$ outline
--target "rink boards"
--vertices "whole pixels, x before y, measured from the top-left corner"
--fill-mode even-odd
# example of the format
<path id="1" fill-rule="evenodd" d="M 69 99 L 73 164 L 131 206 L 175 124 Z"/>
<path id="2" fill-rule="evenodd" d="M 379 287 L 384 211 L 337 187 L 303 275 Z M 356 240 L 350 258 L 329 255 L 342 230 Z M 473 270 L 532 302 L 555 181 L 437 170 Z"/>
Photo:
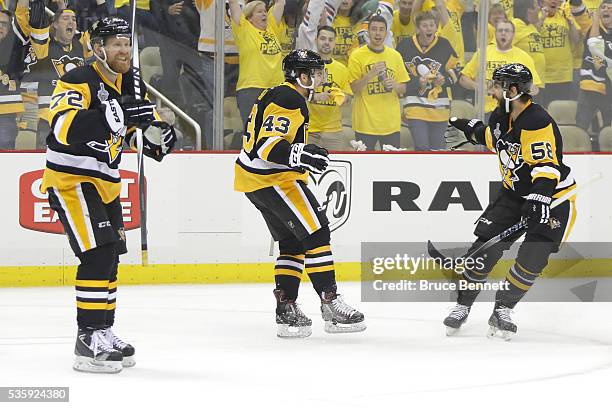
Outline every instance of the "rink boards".
<path id="1" fill-rule="evenodd" d="M 129 252 L 121 258 L 121 280 L 125 283 L 218 283 L 271 281 L 274 257 L 270 257 L 270 236 L 259 214 L 242 194 L 233 191 L 233 181 L 235 153 L 181 153 L 168 156 L 162 163 L 147 160 L 149 267 L 140 267 L 140 222 L 136 173 L 136 155 L 125 154 L 121 166 L 124 181 L 121 195 Z M 471 242 L 475 222 L 497 188 L 500 177 L 496 157 L 489 154 L 456 153 L 452 154 L 337 154 L 326 174 L 311 179 L 310 185 L 327 211 L 332 230 L 332 243 L 339 280 L 359 280 L 361 246 L 363 242 Z M 38 189 L 45 161 L 43 153 L 1 153 L 0 157 L 2 200 L 0 271 L 0 286 L 64 285 L 73 283 L 76 262 L 59 223 Z M 570 237 L 570 242 L 591 243 L 609 242 L 612 229 L 612 213 L 608 199 L 612 170 L 612 156 L 604 154 L 569 154 L 564 157 L 578 182 L 588 180 L 597 172 L 604 174 L 603 178 L 578 194 L 578 217 Z M 607 270 L 612 254 L 604 250 L 595 250 L 587 256 L 590 271 L 597 275 L 610 275 Z"/>

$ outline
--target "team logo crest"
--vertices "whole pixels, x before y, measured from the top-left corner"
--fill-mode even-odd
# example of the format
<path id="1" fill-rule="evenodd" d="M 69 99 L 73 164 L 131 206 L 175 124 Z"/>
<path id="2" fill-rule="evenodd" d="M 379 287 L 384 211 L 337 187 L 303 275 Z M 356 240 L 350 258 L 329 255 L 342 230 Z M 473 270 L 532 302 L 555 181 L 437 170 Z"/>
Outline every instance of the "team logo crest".
<path id="1" fill-rule="evenodd" d="M 108 154 L 108 159 L 109 163 L 113 163 L 120 155 L 122 151 L 122 145 L 123 137 L 111 136 L 108 140 L 103 143 L 92 141 L 87 143 L 87 146 L 99 152 L 106 153 Z"/>
<path id="2" fill-rule="evenodd" d="M 424 96 L 426 95 L 435 99 L 442 89 L 434 86 L 433 82 L 437 77 L 441 67 L 440 63 L 430 58 L 423 58 L 416 56 L 409 62 L 405 64 L 411 76 L 416 77 L 425 78 L 427 81 L 424 87 L 419 88 L 419 96 Z M 434 95 L 428 95 L 434 88 L 436 91 Z"/>
<path id="3" fill-rule="evenodd" d="M 510 188 L 514 190 L 514 182 L 519 180 L 517 173 L 524 163 L 521 151 L 521 147 L 520 143 L 510 143 L 498 138 L 496 145 L 496 149 L 498 153 L 499 164 L 503 182 Z"/>
<path id="4" fill-rule="evenodd" d="M 556 229 L 561 227 L 561 223 L 557 218 L 551 217 L 550 216 L 548 223 L 549 227 L 552 229 Z"/>
<path id="5" fill-rule="evenodd" d="M 310 179 L 313 193 L 321 204 L 320 210 L 324 211 L 329 221 L 329 227 L 331 231 L 338 229 L 347 221 L 350 214 L 351 199 L 352 193 L 352 168 L 350 162 L 341 160 L 330 160 L 329 165 L 324 173 L 317 175 L 310 173 Z"/>
<path id="6" fill-rule="evenodd" d="M 76 67 L 83 66 L 84 62 L 83 58 L 77 57 L 72 57 L 68 55 L 64 55 L 58 59 L 50 59 L 56 71 L 57 75 L 61 78 L 65 74 Z"/>

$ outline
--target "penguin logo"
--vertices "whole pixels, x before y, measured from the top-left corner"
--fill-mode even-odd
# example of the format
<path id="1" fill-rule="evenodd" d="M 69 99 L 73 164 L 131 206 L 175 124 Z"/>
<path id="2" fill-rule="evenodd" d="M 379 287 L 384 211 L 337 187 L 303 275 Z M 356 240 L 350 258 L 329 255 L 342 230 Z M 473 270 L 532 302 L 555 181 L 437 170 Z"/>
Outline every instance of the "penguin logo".
<path id="1" fill-rule="evenodd" d="M 339 228 L 348 220 L 350 213 L 352 190 L 352 166 L 349 161 L 337 160 L 330 160 L 328 167 L 324 173 L 317 175 L 310 173 L 310 179 L 314 186 L 312 190 L 321 205 L 318 210 L 324 212 L 328 219 L 330 231 L 333 231 Z"/>

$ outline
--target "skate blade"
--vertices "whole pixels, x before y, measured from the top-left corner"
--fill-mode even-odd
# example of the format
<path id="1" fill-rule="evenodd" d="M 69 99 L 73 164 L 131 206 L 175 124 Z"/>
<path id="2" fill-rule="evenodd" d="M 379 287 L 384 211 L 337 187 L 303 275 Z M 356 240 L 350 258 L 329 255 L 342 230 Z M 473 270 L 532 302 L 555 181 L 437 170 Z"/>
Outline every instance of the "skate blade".
<path id="1" fill-rule="evenodd" d="M 325 332 L 333 334 L 340 333 L 350 333 L 361 332 L 365 331 L 367 327 L 364 322 L 355 323 L 351 324 L 346 324 L 334 323 L 326 320 L 324 328 Z"/>
<path id="2" fill-rule="evenodd" d="M 74 361 L 73 368 L 76 371 L 92 373 L 99 373 L 112 374 L 121 372 L 123 367 L 121 361 L 102 361 L 96 360 L 92 358 L 81 356 L 77 356 Z"/>
<path id="3" fill-rule="evenodd" d="M 312 334 L 312 330 L 311 326 L 293 326 L 278 324 L 277 327 L 277 337 L 282 338 L 303 338 L 308 337 Z"/>
<path id="4" fill-rule="evenodd" d="M 505 341 L 510 341 L 514 335 L 516 333 L 509 331 L 501 330 L 494 326 L 489 326 L 489 330 L 488 331 L 487 336 L 490 340 L 491 339 L 495 338 L 499 333 L 499 337 Z"/>
<path id="5" fill-rule="evenodd" d="M 136 362 L 134 356 L 130 356 L 126 357 L 123 357 L 122 363 L 122 367 L 125 368 L 130 368 L 135 366 L 136 364 Z"/>

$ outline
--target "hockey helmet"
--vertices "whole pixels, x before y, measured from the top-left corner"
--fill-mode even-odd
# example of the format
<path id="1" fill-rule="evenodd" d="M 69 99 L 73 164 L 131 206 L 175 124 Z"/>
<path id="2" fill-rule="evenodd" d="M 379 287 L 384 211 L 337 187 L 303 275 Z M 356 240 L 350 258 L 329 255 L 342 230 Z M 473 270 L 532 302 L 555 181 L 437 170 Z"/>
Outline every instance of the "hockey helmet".
<path id="1" fill-rule="evenodd" d="M 501 66 L 493 72 L 492 80 L 500 84 L 502 89 L 508 92 L 511 86 L 516 86 L 518 93 L 527 94 L 531 93 L 531 88 L 533 81 L 533 77 L 531 72 L 525 65 L 518 63 L 512 63 Z"/>
<path id="2" fill-rule="evenodd" d="M 284 57 L 282 65 L 286 80 L 299 80 L 300 74 L 305 73 L 309 76 L 313 75 L 315 69 L 319 69 L 323 70 L 325 68 L 325 64 L 319 54 L 313 51 L 305 49 L 292 50 L 287 56 Z"/>
<path id="3" fill-rule="evenodd" d="M 99 41 L 103 42 L 106 37 L 115 36 L 126 38 L 131 38 L 131 29 L 129 24 L 124 19 L 116 17 L 105 17 L 95 22 L 89 29 L 90 38 L 92 42 Z"/>
<path id="4" fill-rule="evenodd" d="M 505 111 L 510 113 L 510 102 L 516 100 L 525 94 L 530 94 L 533 81 L 533 77 L 531 72 L 525 65 L 518 63 L 512 63 L 503 65 L 495 70 L 492 77 L 493 83 L 498 83 L 501 87 L 503 91 L 503 96 L 505 103 Z M 517 89 L 517 95 L 513 97 L 507 96 L 511 86 L 515 86 Z"/>

